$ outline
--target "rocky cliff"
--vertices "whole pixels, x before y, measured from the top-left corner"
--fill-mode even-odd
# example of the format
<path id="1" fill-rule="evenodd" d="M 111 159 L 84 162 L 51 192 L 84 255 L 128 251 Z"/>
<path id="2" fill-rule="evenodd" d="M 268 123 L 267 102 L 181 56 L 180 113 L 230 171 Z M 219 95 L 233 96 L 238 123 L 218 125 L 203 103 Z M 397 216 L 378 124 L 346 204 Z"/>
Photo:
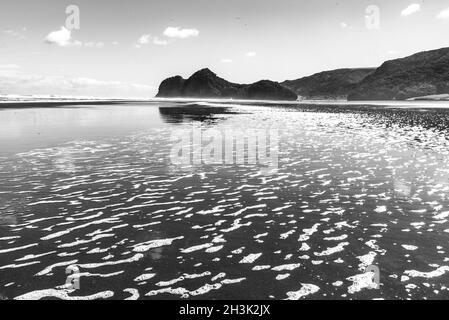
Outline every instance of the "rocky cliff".
<path id="1" fill-rule="evenodd" d="M 276 82 L 264 80 L 249 85 L 232 83 L 225 80 L 219 77 L 214 73 L 208 69 L 203 69 L 193 74 L 188 80 L 178 76 L 166 79 L 161 83 L 157 97 L 163 97 L 205 98 L 224 98 L 243 99 L 266 100 L 286 100 L 293 101 L 297 99 L 297 95 L 291 90 Z"/>

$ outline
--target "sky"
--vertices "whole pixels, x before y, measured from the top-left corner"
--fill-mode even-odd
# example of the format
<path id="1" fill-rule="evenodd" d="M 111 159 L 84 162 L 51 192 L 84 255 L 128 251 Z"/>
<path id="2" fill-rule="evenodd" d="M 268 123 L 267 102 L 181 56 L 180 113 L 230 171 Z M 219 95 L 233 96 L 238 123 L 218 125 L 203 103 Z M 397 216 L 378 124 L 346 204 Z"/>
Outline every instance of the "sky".
<path id="1" fill-rule="evenodd" d="M 279 81 L 298 78 L 322 71 L 347 67 L 377 67 L 385 61 L 406 56 L 420 51 L 449 47 L 449 0 L 316 0 L 312 1 L 294 0 L 127 0 L 0 0 L 0 94 L 27 94 L 112 97 L 153 97 L 162 79 L 176 75 L 188 77 L 197 70 L 207 67 L 222 77 L 232 82 L 249 83 L 264 79 Z"/>

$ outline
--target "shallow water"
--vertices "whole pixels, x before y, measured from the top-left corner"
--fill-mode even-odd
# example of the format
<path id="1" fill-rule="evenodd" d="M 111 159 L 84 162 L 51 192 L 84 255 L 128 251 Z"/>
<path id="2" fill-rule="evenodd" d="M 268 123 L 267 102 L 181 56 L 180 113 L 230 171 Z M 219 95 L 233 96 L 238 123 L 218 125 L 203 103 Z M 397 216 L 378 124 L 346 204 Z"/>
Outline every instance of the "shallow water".
<path id="1" fill-rule="evenodd" d="M 0 112 L 0 298 L 50 298 L 179 299 L 365 299 L 448 298 L 449 262 L 449 223 L 448 111 L 437 108 L 396 108 L 385 106 L 305 105 L 299 106 L 219 106 L 203 102 L 199 105 L 150 104 L 62 107 L 58 109 L 7 109 Z M 279 130 L 279 169 L 268 174 L 257 164 L 175 166 L 170 161 L 171 133 L 178 128 L 218 129 L 270 128 Z M 65 288 L 67 266 L 76 265 L 81 273 L 80 290 Z M 364 271 L 369 264 L 380 268 L 380 289 L 370 289 L 371 279 Z"/>

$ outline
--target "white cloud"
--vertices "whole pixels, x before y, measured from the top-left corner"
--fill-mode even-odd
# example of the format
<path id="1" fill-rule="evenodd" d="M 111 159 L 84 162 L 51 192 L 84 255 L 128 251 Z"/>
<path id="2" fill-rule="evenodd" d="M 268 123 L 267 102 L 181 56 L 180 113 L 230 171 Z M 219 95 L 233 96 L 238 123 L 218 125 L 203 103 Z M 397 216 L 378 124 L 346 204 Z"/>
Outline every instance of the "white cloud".
<path id="1" fill-rule="evenodd" d="M 14 69 L 19 69 L 20 67 L 18 65 L 14 64 L 3 64 L 5 65 L 0 65 L 0 69 L 5 69 L 9 70 Z"/>
<path id="2" fill-rule="evenodd" d="M 408 16 L 415 13 L 420 11 L 421 9 L 421 8 L 420 4 L 417 4 L 415 3 L 408 6 L 408 7 L 403 10 L 402 9 L 401 15 L 404 16 Z"/>
<path id="3" fill-rule="evenodd" d="M 77 40 L 73 40 L 72 35 L 72 31 L 71 31 L 65 27 L 61 27 L 58 31 L 54 31 L 49 33 L 45 38 L 45 42 L 62 47 L 79 47 L 83 46 L 89 48 L 95 48 L 100 49 L 104 47 L 105 43 L 101 41 L 95 42 L 96 41 L 91 41 L 83 43 Z"/>
<path id="4" fill-rule="evenodd" d="M 234 62 L 230 59 L 229 59 L 225 58 L 227 59 L 223 59 L 222 58 L 221 63 L 230 63 Z"/>
<path id="5" fill-rule="evenodd" d="M 252 57 L 256 56 L 256 52 L 247 52 L 246 55 L 248 57 Z"/>
<path id="6" fill-rule="evenodd" d="M 66 28 L 62 26 L 60 30 L 51 32 L 46 36 L 45 40 L 47 43 L 57 45 L 63 47 L 77 46 L 81 46 L 83 44 L 79 41 L 72 40 L 71 31 Z"/>
<path id="7" fill-rule="evenodd" d="M 340 27 L 343 29 L 345 29 L 352 30 L 353 28 L 353 26 L 344 21 L 340 23 Z"/>
<path id="8" fill-rule="evenodd" d="M 156 45 L 163 46 L 167 45 L 174 41 L 173 38 L 182 39 L 186 39 L 191 37 L 195 37 L 199 35 L 199 31 L 195 29 L 183 29 L 176 27 L 167 27 L 164 31 L 163 35 L 171 39 L 166 39 L 160 38 L 156 36 L 152 36 L 151 34 L 145 34 L 140 37 L 134 45 L 135 48 L 140 48 L 145 45 L 152 44 Z"/>
<path id="9" fill-rule="evenodd" d="M 449 8 L 446 9 L 440 12 L 437 16 L 438 19 L 448 19 L 449 17 Z"/>
<path id="10" fill-rule="evenodd" d="M 182 29 L 178 27 L 167 27 L 164 32 L 165 37 L 174 38 L 184 39 L 192 37 L 196 37 L 199 35 L 199 31 L 196 29 Z"/>
<path id="11" fill-rule="evenodd" d="M 29 74 L 19 72 L 6 74 L 0 73 L 0 88 L 2 88 L 2 93 L 11 94 L 30 95 L 56 95 L 79 96 L 116 97 L 152 97 L 156 92 L 157 88 L 153 86 L 138 84 L 128 83 L 117 81 L 106 81 L 82 77 L 76 77 L 72 78 L 60 76 L 52 76 Z"/>
<path id="12" fill-rule="evenodd" d="M 0 65 L 0 76 L 13 76 L 19 73 L 20 71 L 20 66 L 15 64 L 2 64 L 4 65 Z"/>
<path id="13" fill-rule="evenodd" d="M 144 89 L 146 90 L 151 88 L 150 86 L 135 84 L 124 83 L 119 81 L 105 81 L 99 80 L 83 77 L 78 77 L 71 79 L 66 79 L 70 85 L 74 88 L 86 88 L 90 87 L 119 88 L 124 89 L 124 88 L 128 89 L 132 88 L 137 89 Z"/>
<path id="14" fill-rule="evenodd" d="M 78 47 L 83 46 L 89 48 L 97 48 L 99 49 L 104 47 L 105 43 L 100 41 L 98 42 L 91 41 L 83 43 L 83 42 L 76 40 L 72 39 L 72 32 L 63 26 L 58 31 L 54 31 L 50 33 L 46 36 L 45 41 L 49 44 L 56 45 L 62 47 Z"/>
<path id="15" fill-rule="evenodd" d="M 134 45 L 136 48 L 140 48 L 144 45 L 148 45 L 148 44 L 152 43 L 155 45 L 166 45 L 169 43 L 168 40 L 157 38 L 159 37 L 154 37 L 149 34 L 144 34 L 138 39 L 136 44 Z"/>
<path id="16" fill-rule="evenodd" d="M 137 43 L 140 45 L 144 45 L 149 43 L 150 37 L 151 35 L 149 34 L 145 34 L 147 35 L 143 35 L 138 39 Z"/>
<path id="17" fill-rule="evenodd" d="M 23 32 L 26 32 L 26 28 L 24 26 L 21 30 L 21 31 L 12 30 L 12 29 L 2 31 L 3 34 L 20 39 L 22 40 L 26 38 Z"/>
<path id="18" fill-rule="evenodd" d="M 154 37 L 152 40 L 153 44 L 158 45 L 167 45 L 169 43 L 168 40 L 162 39 L 157 38 L 159 37 Z"/>
<path id="19" fill-rule="evenodd" d="M 85 48 L 86 47 L 93 48 L 99 48 L 97 49 L 103 48 L 105 44 L 102 42 L 88 42 L 84 43 Z"/>

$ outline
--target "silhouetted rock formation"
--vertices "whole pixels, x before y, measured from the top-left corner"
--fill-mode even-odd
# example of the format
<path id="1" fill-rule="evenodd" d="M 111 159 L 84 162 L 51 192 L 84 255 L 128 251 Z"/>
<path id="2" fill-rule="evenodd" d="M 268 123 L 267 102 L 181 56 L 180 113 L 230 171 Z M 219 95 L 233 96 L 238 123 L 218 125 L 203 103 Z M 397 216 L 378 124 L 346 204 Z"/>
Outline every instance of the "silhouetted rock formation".
<path id="1" fill-rule="evenodd" d="M 291 101 L 297 99 L 297 95 L 291 90 L 283 86 L 276 82 L 265 80 L 247 85 L 231 83 L 219 77 L 214 73 L 208 69 L 203 69 L 193 74 L 187 81 L 179 76 L 166 79 L 161 83 L 157 97 L 176 97 L 199 98 L 224 98 L 266 100 L 287 100 Z"/>
<path id="2" fill-rule="evenodd" d="M 181 96 L 182 94 L 182 89 L 184 85 L 185 81 L 181 76 L 177 76 L 170 78 L 166 79 L 161 83 L 158 95 L 163 96 Z"/>
<path id="3" fill-rule="evenodd" d="M 357 69 L 340 69 L 318 73 L 313 75 L 295 80 L 289 80 L 282 83 L 281 84 L 296 92 L 301 98 L 308 99 L 346 99 L 350 92 L 355 89 L 358 83 L 375 71 L 375 68 L 359 68 Z"/>
<path id="4" fill-rule="evenodd" d="M 372 74 L 366 77 L 348 97 L 349 100 L 403 100 L 416 97 L 442 94 L 449 93 L 449 47 L 440 49 L 418 53 L 408 57 L 388 61 L 383 64 Z"/>

